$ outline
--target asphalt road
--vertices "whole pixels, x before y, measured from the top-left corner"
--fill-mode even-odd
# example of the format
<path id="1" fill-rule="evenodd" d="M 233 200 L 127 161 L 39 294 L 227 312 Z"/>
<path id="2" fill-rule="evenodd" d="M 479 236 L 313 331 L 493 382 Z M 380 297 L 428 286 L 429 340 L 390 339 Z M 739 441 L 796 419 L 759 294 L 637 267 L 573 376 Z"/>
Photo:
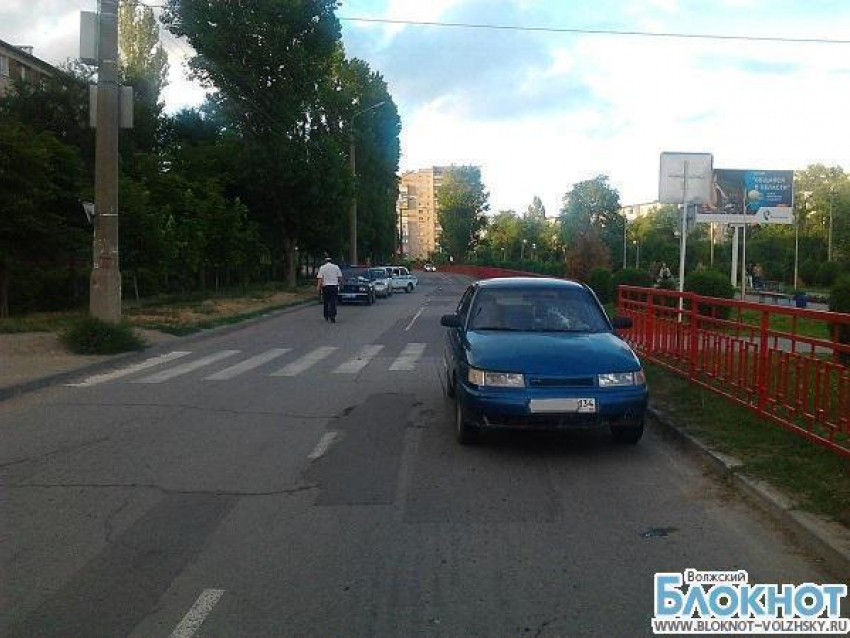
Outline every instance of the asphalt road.
<path id="1" fill-rule="evenodd" d="M 465 286 L 464 278 L 426 273 L 419 289 L 367 307 L 342 307 L 337 325 L 323 323 L 318 305 L 168 349 L 144 365 L 0 403 L 0 636 L 191 636 L 372 635 L 589 635 L 634 636 L 650 634 L 653 573 L 685 569 L 747 569 L 756 582 L 833 582 L 811 559 L 792 545 L 774 523 L 742 502 L 692 458 L 651 428 L 639 446 L 615 446 L 605 432 L 552 436 L 502 435 L 470 448 L 454 443 L 450 411 L 438 381 L 442 336 L 438 317 L 452 310 Z"/>

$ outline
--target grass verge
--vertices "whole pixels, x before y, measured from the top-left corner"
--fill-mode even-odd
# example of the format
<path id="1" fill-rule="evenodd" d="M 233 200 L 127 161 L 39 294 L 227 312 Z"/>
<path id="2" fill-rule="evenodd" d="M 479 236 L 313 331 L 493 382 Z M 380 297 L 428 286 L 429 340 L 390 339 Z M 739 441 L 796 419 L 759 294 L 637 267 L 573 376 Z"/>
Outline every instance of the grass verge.
<path id="1" fill-rule="evenodd" d="M 738 471 L 773 484 L 789 495 L 801 509 L 827 516 L 850 528 L 850 462 L 831 451 L 809 442 L 797 435 L 744 409 L 709 391 L 690 384 L 682 378 L 658 366 L 647 363 L 646 368 L 651 390 L 652 403 L 661 409 L 684 430 L 704 442 L 713 449 L 736 457 L 744 464 Z"/>
<path id="2" fill-rule="evenodd" d="M 34 313 L 23 316 L 16 316 L 4 318 L 0 318 L 0 334 L 5 334 L 36 332 L 61 332 L 67 329 L 75 322 L 85 317 L 85 313 L 81 312 L 46 312 Z"/>
<path id="3" fill-rule="evenodd" d="M 204 299 L 193 297 L 189 299 L 171 300 L 160 303 L 148 303 L 126 310 L 127 321 L 138 327 L 152 329 L 179 336 L 183 336 L 219 326 L 233 324 L 278 310 L 316 300 L 315 286 L 303 286 L 295 291 L 273 290 L 265 289 L 243 297 L 229 296 L 217 296 Z"/>

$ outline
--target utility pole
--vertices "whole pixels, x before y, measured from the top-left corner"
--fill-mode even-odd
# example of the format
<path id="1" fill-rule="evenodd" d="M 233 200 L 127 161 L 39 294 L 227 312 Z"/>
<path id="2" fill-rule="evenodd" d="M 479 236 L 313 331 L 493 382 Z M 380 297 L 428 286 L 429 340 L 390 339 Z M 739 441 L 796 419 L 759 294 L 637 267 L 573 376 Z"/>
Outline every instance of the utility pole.
<path id="1" fill-rule="evenodd" d="M 121 278 L 119 266 L 118 219 L 118 148 L 120 94 L 119 90 L 118 27 L 118 0 L 100 0 L 99 26 L 97 112 L 95 182 L 95 207 L 96 211 L 93 247 L 93 267 L 90 280 L 90 315 L 113 324 L 121 321 Z"/>
<path id="2" fill-rule="evenodd" d="M 354 114 L 351 119 L 350 165 L 354 191 L 350 207 L 350 262 L 352 266 L 358 264 L 357 239 L 357 201 L 358 197 L 357 190 L 356 155 L 356 130 L 355 126 L 357 117 L 384 105 L 387 101 L 382 101 Z"/>
<path id="3" fill-rule="evenodd" d="M 356 161 L 356 143 L 355 139 L 356 133 L 354 129 L 354 118 L 352 118 L 352 124 L 350 148 L 350 165 L 354 191 L 350 206 L 350 254 L 349 259 L 352 266 L 358 264 L 357 237 L 357 184 Z"/>

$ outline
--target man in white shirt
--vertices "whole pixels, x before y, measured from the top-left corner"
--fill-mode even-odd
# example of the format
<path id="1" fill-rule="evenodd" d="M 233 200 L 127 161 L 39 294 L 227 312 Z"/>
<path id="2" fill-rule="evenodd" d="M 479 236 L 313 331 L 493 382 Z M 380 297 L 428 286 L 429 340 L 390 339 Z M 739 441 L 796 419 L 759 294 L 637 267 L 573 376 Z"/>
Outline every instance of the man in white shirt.
<path id="1" fill-rule="evenodd" d="M 329 321 L 335 324 L 337 311 L 337 298 L 338 290 L 343 281 L 343 276 L 339 267 L 333 263 L 330 257 L 325 257 L 325 263 L 318 269 L 317 280 L 317 288 L 322 295 L 325 322 Z"/>

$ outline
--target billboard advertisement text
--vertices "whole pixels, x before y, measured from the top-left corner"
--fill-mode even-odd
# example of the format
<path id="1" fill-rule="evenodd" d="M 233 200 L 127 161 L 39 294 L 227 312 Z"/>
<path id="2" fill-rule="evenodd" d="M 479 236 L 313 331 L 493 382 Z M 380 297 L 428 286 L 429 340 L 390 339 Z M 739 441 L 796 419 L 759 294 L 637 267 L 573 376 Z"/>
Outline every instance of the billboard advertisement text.
<path id="1" fill-rule="evenodd" d="M 716 169 L 714 173 L 710 205 L 698 207 L 696 219 L 697 223 L 754 224 L 794 224 L 793 203 L 793 171 Z"/>

